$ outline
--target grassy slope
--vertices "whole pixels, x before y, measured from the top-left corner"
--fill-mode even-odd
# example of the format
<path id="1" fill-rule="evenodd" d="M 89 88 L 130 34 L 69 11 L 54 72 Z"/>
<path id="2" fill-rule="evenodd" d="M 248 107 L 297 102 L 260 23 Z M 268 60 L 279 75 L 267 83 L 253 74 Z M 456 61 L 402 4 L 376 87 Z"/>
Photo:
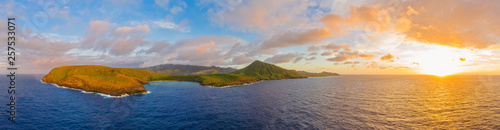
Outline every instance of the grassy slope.
<path id="1" fill-rule="evenodd" d="M 262 62 L 257 60 L 252 63 L 246 67 L 242 69 L 236 71 L 231 74 L 233 74 L 250 77 L 256 78 L 262 80 L 271 80 L 282 79 L 301 78 L 305 78 L 307 77 L 301 75 L 294 70 L 290 70 L 284 69 L 275 65 Z"/>
<path id="2" fill-rule="evenodd" d="M 188 81 L 197 82 L 201 84 L 202 85 L 223 86 L 238 85 L 255 82 L 259 81 L 258 79 L 250 77 L 242 76 L 231 74 L 212 74 L 210 75 L 173 75 L 168 78 L 168 80 L 184 81 Z"/>
<path id="3" fill-rule="evenodd" d="M 142 84 L 146 84 L 148 80 L 149 81 L 164 79 L 170 75 L 168 75 L 149 71 L 139 69 L 121 68 L 114 68 L 103 66 L 87 65 L 85 66 L 64 66 L 55 68 L 41 80 L 45 81 L 44 82 L 57 84 L 61 86 L 84 90 L 88 92 L 96 92 L 103 93 L 115 96 L 126 94 L 132 94 L 145 93 L 146 91 Z"/>

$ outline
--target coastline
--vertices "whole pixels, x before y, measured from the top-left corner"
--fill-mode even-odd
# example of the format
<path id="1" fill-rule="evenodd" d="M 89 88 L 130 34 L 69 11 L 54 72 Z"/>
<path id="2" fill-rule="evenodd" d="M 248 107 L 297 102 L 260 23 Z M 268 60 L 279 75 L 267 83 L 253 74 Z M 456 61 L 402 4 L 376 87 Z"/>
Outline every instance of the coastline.
<path id="1" fill-rule="evenodd" d="M 133 95 L 148 94 L 152 92 L 146 90 L 146 92 L 145 93 L 131 94 L 124 94 L 117 96 L 115 96 L 108 94 L 96 92 L 84 91 L 86 90 L 73 88 L 72 87 L 62 86 L 54 83 L 50 83 L 44 82 L 42 79 L 44 78 L 40 79 L 40 82 L 45 84 L 49 84 L 54 86 L 58 88 L 68 89 L 82 92 L 83 93 L 90 94 L 94 94 L 99 95 L 104 97 L 113 98 L 120 98 L 129 96 Z"/>

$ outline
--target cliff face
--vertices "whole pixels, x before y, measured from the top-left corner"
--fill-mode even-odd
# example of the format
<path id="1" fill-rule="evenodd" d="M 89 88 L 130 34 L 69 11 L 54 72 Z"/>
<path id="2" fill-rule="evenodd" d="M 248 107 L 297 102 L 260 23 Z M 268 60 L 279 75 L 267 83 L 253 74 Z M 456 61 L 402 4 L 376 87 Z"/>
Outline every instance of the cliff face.
<path id="1" fill-rule="evenodd" d="M 129 95 L 146 93 L 147 92 L 143 85 L 148 83 L 148 81 L 159 79 L 168 75 L 138 69 L 118 68 L 114 68 L 102 66 L 87 65 L 85 66 L 64 66 L 55 68 L 48 73 L 42 80 L 43 82 L 56 84 L 60 86 L 83 90 L 87 92 L 94 92 L 112 95 L 113 96 L 119 96 L 129 94 Z"/>

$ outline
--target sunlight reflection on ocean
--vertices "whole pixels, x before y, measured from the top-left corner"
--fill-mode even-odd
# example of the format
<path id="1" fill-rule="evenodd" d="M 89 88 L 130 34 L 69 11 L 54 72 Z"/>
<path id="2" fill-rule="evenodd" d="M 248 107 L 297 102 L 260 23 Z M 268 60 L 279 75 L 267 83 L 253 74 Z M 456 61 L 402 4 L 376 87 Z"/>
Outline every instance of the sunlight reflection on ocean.
<path id="1" fill-rule="evenodd" d="M 450 76 L 446 77 L 424 76 L 344 76 L 336 81 L 339 83 L 332 88 L 324 88 L 329 91 L 324 93 L 322 102 L 330 102 L 321 110 L 328 120 L 337 120 L 341 126 L 337 127 L 333 125 L 330 127 L 343 128 L 409 129 L 475 129 L 500 129 L 500 81 L 488 80 L 489 78 L 500 79 L 500 76 Z M 327 84 L 332 81 L 319 81 L 318 84 Z"/>

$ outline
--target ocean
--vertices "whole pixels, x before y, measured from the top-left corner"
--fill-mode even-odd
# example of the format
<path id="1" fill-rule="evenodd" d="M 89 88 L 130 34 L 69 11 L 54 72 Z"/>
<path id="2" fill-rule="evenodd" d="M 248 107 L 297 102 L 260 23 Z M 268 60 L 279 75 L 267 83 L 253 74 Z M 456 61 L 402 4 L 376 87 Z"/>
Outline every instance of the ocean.
<path id="1" fill-rule="evenodd" d="M 0 129 L 46 129 L 50 128 L 73 129 L 500 129 L 500 76 L 485 75 L 481 76 L 455 76 L 441 77 L 420 75 L 410 76 L 363 75 L 349 75 L 330 77 L 264 81 L 248 85 L 219 88 L 199 85 L 192 82 L 153 82 L 145 87 L 151 93 L 140 95 L 134 95 L 118 98 L 108 97 L 93 93 L 86 93 L 76 90 L 57 87 L 51 84 L 42 83 L 40 79 L 45 75 L 17 75 L 16 98 L 16 123 L 6 120 L 11 116 L 7 113 L 9 100 L 7 77 L 0 78 L 3 87 L 0 92 L 1 114 Z"/>

